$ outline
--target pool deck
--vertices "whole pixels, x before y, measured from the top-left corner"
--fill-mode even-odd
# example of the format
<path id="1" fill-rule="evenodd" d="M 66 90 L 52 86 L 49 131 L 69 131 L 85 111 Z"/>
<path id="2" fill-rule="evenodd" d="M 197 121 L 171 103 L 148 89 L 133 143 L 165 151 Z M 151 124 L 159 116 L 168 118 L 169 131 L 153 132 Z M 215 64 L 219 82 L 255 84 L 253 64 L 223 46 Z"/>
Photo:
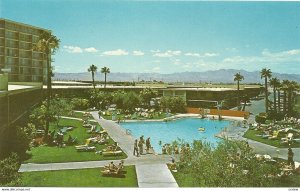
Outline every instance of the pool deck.
<path id="1" fill-rule="evenodd" d="M 91 113 L 95 120 L 97 122 L 107 131 L 113 140 L 117 141 L 119 145 L 128 156 L 128 158 L 124 160 L 126 165 L 135 165 L 139 187 L 178 187 L 178 186 L 172 174 L 167 167 L 166 164 L 171 162 L 172 157 L 177 158 L 177 157 L 166 155 L 161 155 L 147 154 L 140 157 L 133 156 L 133 148 L 134 138 L 129 134 L 115 122 L 99 118 L 97 111 Z M 285 159 L 287 158 L 287 148 L 278 148 L 254 141 L 246 139 L 242 137 L 247 128 L 235 127 L 227 127 L 221 136 L 229 137 L 229 139 L 246 140 L 249 142 L 249 146 L 253 148 L 255 153 L 262 154 L 267 154 L 273 157 L 279 157 Z M 59 163 L 37 164 L 30 163 L 21 165 L 19 172 L 41 171 L 73 169 L 93 168 L 102 167 L 113 160 L 107 160 L 105 161 L 93 161 L 77 162 Z M 295 154 L 294 159 L 299 166 L 300 156 L 300 147 L 292 150 Z M 183 114 L 177 115 L 173 118 L 190 117 L 197 117 L 197 114 Z M 230 117 L 224 117 L 225 119 L 229 119 L 242 121 L 244 118 Z M 157 120 L 146 120 L 149 121 L 159 121 Z M 253 121 L 251 117 L 248 121 Z M 207 116 L 211 118 L 213 116 Z"/>

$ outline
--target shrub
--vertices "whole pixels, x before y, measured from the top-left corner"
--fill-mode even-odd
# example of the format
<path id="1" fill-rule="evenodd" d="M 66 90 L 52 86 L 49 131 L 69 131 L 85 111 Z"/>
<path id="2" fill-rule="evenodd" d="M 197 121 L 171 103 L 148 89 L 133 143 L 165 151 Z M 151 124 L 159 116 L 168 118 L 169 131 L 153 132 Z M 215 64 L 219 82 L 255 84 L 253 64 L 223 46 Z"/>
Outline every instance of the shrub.
<path id="1" fill-rule="evenodd" d="M 73 98 L 71 101 L 72 106 L 74 110 L 84 110 L 88 109 L 89 105 L 89 101 L 87 99 L 79 98 Z"/>
<path id="2" fill-rule="evenodd" d="M 21 180 L 19 175 L 18 170 L 20 166 L 19 159 L 18 155 L 16 153 L 12 153 L 10 156 L 0 161 L 0 185 L 3 186 L 22 186 Z"/>
<path id="3" fill-rule="evenodd" d="M 255 121 L 258 123 L 264 124 L 265 123 L 267 118 L 263 116 L 257 115 L 255 117 Z"/>

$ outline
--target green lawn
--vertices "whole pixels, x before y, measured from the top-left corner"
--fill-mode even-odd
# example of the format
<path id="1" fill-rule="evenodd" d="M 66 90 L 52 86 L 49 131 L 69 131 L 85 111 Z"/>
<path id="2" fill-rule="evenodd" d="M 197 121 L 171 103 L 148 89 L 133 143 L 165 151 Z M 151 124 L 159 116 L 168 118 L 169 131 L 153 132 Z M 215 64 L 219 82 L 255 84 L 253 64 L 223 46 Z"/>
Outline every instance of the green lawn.
<path id="1" fill-rule="evenodd" d="M 288 148 L 288 145 L 286 144 L 280 144 L 281 141 L 279 140 L 272 140 L 261 138 L 263 137 L 255 136 L 261 134 L 261 132 L 259 131 L 249 129 L 243 136 L 243 137 L 260 142 L 266 144 L 280 148 Z M 292 145 L 293 148 L 298 148 L 300 147 L 300 143 L 295 143 L 293 144 Z"/>
<path id="2" fill-rule="evenodd" d="M 125 178 L 107 177 L 103 177 L 100 172 L 104 168 L 83 169 L 75 170 L 62 170 L 52 171 L 30 172 L 26 172 L 22 173 L 22 181 L 24 186 L 31 187 L 138 187 L 137 179 L 135 170 L 135 166 L 125 166 L 124 168 L 127 172 Z"/>
<path id="3" fill-rule="evenodd" d="M 105 160 L 116 159 L 123 159 L 127 157 L 124 152 L 121 156 L 109 157 L 104 157 L 99 154 L 95 154 L 95 152 L 77 152 L 74 146 L 68 146 L 61 148 L 54 146 L 41 146 L 37 147 L 31 148 L 31 151 L 27 152 L 32 156 L 24 162 L 27 163 L 45 163 L 64 162 L 87 161 Z M 68 139 L 69 133 L 73 137 L 77 137 L 78 143 L 77 145 L 81 145 L 85 144 L 87 137 L 88 139 L 91 135 L 86 132 L 88 128 L 82 127 L 82 122 L 80 121 L 68 119 L 61 119 L 60 126 L 74 126 L 75 128 L 74 130 L 70 131 L 64 136 L 64 140 Z M 95 144 L 97 151 L 107 147 L 105 145 Z M 50 129 L 51 131 L 55 129 L 57 133 L 58 129 L 55 124 L 51 124 Z M 113 139 L 109 139 L 109 144 L 113 143 Z"/>

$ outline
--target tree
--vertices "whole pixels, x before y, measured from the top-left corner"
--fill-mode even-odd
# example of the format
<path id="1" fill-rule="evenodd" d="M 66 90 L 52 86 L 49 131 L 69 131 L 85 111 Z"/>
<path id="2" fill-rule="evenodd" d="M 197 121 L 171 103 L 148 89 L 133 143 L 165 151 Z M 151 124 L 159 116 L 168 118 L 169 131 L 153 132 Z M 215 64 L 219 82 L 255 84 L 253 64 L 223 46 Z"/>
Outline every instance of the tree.
<path id="1" fill-rule="evenodd" d="M 281 89 L 283 90 L 283 114 L 286 115 L 287 113 L 287 93 L 288 87 L 290 83 L 290 81 L 288 80 L 284 80 L 282 81 L 282 85 Z"/>
<path id="2" fill-rule="evenodd" d="M 17 154 L 15 153 L 10 153 L 12 154 L 8 157 L 0 161 L 0 185 L 3 186 L 22 186 L 22 184 L 20 176 L 18 172 L 20 165 L 19 158 Z"/>
<path id="3" fill-rule="evenodd" d="M 112 97 L 112 102 L 117 105 L 115 106 L 119 109 L 124 109 L 123 105 L 124 101 L 123 101 L 125 97 L 125 94 L 127 94 L 123 91 L 119 90 L 115 92 L 112 94 L 113 99 Z"/>
<path id="4" fill-rule="evenodd" d="M 265 110 L 267 114 L 268 110 L 269 103 L 268 99 L 268 85 L 267 87 L 268 82 L 268 78 L 271 78 L 272 73 L 270 69 L 264 68 L 263 68 L 260 73 L 261 74 L 261 78 L 264 78 L 265 82 Z"/>
<path id="5" fill-rule="evenodd" d="M 141 92 L 140 90 L 140 95 L 142 99 L 143 103 L 146 107 L 149 107 L 150 106 L 150 102 L 152 98 L 156 98 L 158 95 L 158 94 L 157 90 L 155 90 L 151 88 L 147 88 L 143 89 Z"/>
<path id="6" fill-rule="evenodd" d="M 106 86 L 107 74 L 110 73 L 110 69 L 108 67 L 104 67 L 102 68 L 101 69 L 101 73 L 104 73 L 105 77 L 105 81 L 104 88 L 106 88 Z"/>
<path id="7" fill-rule="evenodd" d="M 173 113 L 183 113 L 185 112 L 185 108 L 186 104 L 183 98 L 179 97 L 173 97 L 165 96 L 161 98 L 160 103 L 160 107 L 164 110 L 170 110 L 172 114 Z"/>
<path id="8" fill-rule="evenodd" d="M 92 79 L 94 90 L 95 88 L 94 74 L 95 74 L 97 70 L 97 66 L 96 66 L 92 64 L 88 69 L 88 72 L 91 72 L 92 76 Z"/>
<path id="9" fill-rule="evenodd" d="M 185 107 L 186 107 L 186 103 L 182 97 L 172 97 L 171 100 L 170 105 L 170 109 L 172 113 L 184 113 L 186 112 Z"/>
<path id="10" fill-rule="evenodd" d="M 273 106 L 274 104 L 273 110 L 276 114 L 277 110 L 276 103 L 276 93 L 277 89 L 280 84 L 280 83 L 279 79 L 275 77 L 276 78 L 271 78 L 270 80 L 270 84 L 273 88 L 273 92 L 274 96 L 273 94 L 274 99 L 274 103 Z M 279 98 L 280 100 L 280 97 Z"/>
<path id="11" fill-rule="evenodd" d="M 78 98 L 72 98 L 71 102 L 72 108 L 72 109 L 79 110 L 84 110 L 88 109 L 89 104 L 89 100 L 88 99 Z"/>
<path id="12" fill-rule="evenodd" d="M 180 155 L 179 172 L 190 180 L 195 186 L 202 187 L 263 187 L 275 185 L 274 181 L 277 177 L 270 177 L 270 175 L 275 175 L 279 173 L 279 168 L 276 166 L 256 159 L 255 155 L 245 142 L 239 141 L 234 141 L 224 140 L 219 142 L 217 146 L 215 147 L 207 143 L 199 141 L 194 141 L 189 153 L 187 150 Z"/>
<path id="13" fill-rule="evenodd" d="M 277 104 L 278 108 L 277 106 L 278 112 L 279 113 L 281 113 L 281 93 L 280 92 L 282 87 L 282 83 L 280 83 L 280 80 L 277 86 L 277 100 L 278 100 Z"/>
<path id="14" fill-rule="evenodd" d="M 244 78 L 245 77 L 240 74 L 240 73 L 236 73 L 234 76 L 234 81 L 237 81 L 237 105 L 239 109 L 240 103 L 240 80 L 241 82 Z"/>
<path id="15" fill-rule="evenodd" d="M 136 93 L 132 91 L 129 92 L 124 95 L 123 104 L 124 109 L 126 109 L 130 111 L 131 112 L 133 112 L 135 108 L 140 106 L 141 100 L 140 96 Z"/>
<path id="16" fill-rule="evenodd" d="M 50 55 L 55 53 L 58 48 L 59 48 L 60 40 L 50 32 L 43 32 L 39 37 L 39 39 L 37 43 L 33 46 L 33 50 L 35 50 L 41 52 L 43 56 L 43 60 L 46 61 L 47 69 L 47 101 L 46 108 L 48 112 L 46 113 L 49 113 L 50 104 L 51 94 L 51 77 L 52 73 L 51 68 L 51 62 Z M 48 133 L 49 129 L 49 125 L 50 121 L 48 120 L 49 118 L 50 117 L 46 117 L 46 127 L 44 136 L 46 137 Z"/>
<path id="17" fill-rule="evenodd" d="M 290 81 L 288 84 L 287 88 L 288 92 L 288 115 L 291 116 L 293 112 L 292 104 L 293 102 L 293 94 L 294 92 L 297 88 L 298 87 L 297 82 L 293 81 Z"/>
<path id="18" fill-rule="evenodd" d="M 59 123 L 61 118 L 63 114 L 68 113 L 72 110 L 71 105 L 64 99 L 60 99 L 57 94 L 55 97 L 56 98 L 51 100 L 50 111 L 55 118 L 55 120 L 58 127 L 59 125 Z"/>

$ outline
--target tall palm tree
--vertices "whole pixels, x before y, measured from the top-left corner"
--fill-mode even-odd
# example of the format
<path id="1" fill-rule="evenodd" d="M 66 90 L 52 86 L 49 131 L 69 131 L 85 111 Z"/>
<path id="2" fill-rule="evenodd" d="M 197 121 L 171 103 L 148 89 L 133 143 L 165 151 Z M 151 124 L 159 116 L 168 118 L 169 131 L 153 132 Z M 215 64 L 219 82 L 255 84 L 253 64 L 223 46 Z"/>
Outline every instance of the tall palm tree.
<path id="1" fill-rule="evenodd" d="M 241 73 L 236 73 L 234 76 L 234 81 L 237 81 L 237 101 L 238 107 L 239 109 L 240 101 L 240 80 L 241 82 L 244 78 L 245 77 L 240 74 Z"/>
<path id="2" fill-rule="evenodd" d="M 283 114 L 286 115 L 287 113 L 287 93 L 288 87 L 290 83 L 290 81 L 288 80 L 284 80 L 282 81 L 282 85 L 281 89 L 283 90 Z"/>
<path id="3" fill-rule="evenodd" d="M 106 88 L 106 82 L 107 74 L 110 73 L 110 69 L 108 67 L 104 67 L 102 68 L 101 69 L 101 73 L 104 73 L 105 77 L 105 81 L 104 88 Z"/>
<path id="4" fill-rule="evenodd" d="M 277 112 L 276 96 L 276 91 L 278 87 L 280 84 L 280 83 L 279 79 L 275 77 L 276 78 L 271 78 L 270 80 L 270 84 L 273 88 L 273 92 L 274 96 L 273 94 L 274 100 L 274 105 L 273 103 L 274 107 L 273 108 L 274 112 Z"/>
<path id="5" fill-rule="evenodd" d="M 298 84 L 297 86 L 297 82 L 293 81 L 289 81 L 291 82 L 289 83 L 287 89 L 288 87 L 287 91 L 288 89 L 288 115 L 291 116 L 292 114 L 292 106 L 293 98 L 292 100 L 293 96 L 292 98 L 293 95 L 292 95 L 297 88 Z"/>
<path id="6" fill-rule="evenodd" d="M 280 83 L 280 80 L 277 86 L 277 109 L 279 114 L 281 111 L 281 93 L 280 92 L 282 88 L 282 83 Z"/>
<path id="7" fill-rule="evenodd" d="M 52 74 L 51 65 L 51 60 L 52 62 L 50 55 L 55 53 L 59 47 L 60 41 L 59 39 L 50 32 L 43 32 L 39 37 L 38 42 L 33 46 L 33 50 L 41 52 L 43 56 L 43 60 L 46 61 L 47 69 L 47 81 L 46 79 L 47 85 L 47 106 L 46 104 L 47 115 L 49 114 L 50 103 L 51 95 L 51 77 L 53 73 Z M 45 133 L 44 137 L 46 137 L 48 133 L 49 129 L 49 116 L 46 117 L 46 126 Z"/>
<path id="8" fill-rule="evenodd" d="M 92 73 L 92 76 L 93 86 L 95 90 L 95 86 L 94 75 L 95 74 L 97 70 L 97 66 L 96 66 L 92 64 L 88 69 L 89 70 L 87 71 Z"/>
<path id="9" fill-rule="evenodd" d="M 271 70 L 266 68 L 263 68 L 260 73 L 261 74 L 261 78 L 264 78 L 265 80 L 265 110 L 267 114 L 268 111 L 268 90 L 267 88 L 268 78 L 270 78 L 272 74 Z"/>

